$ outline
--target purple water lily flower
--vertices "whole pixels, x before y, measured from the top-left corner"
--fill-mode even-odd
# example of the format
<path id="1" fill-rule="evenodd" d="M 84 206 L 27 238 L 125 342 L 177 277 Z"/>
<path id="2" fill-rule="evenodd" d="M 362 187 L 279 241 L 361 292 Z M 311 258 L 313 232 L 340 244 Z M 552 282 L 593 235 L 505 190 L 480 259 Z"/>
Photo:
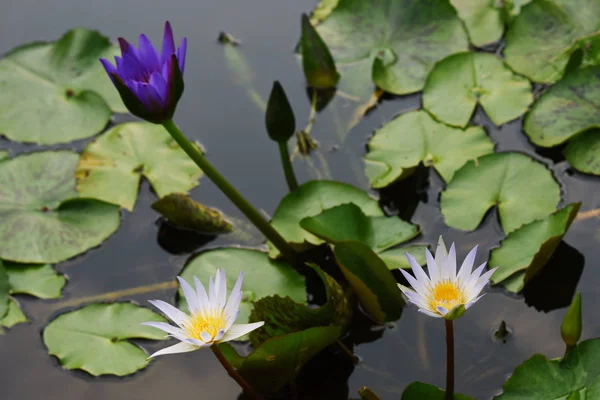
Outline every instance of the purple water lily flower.
<path id="1" fill-rule="evenodd" d="M 116 68 L 108 60 L 101 58 L 100 60 L 115 86 L 119 92 L 124 103 L 131 113 L 145 120 L 156 123 L 161 123 L 172 118 L 177 104 L 184 90 L 183 76 L 186 53 L 187 39 L 183 38 L 179 47 L 175 48 L 173 33 L 170 23 L 166 21 L 164 32 L 162 50 L 160 55 L 146 35 L 141 34 L 139 38 L 139 45 L 137 49 L 123 38 L 119 38 L 122 57 L 115 56 Z"/>

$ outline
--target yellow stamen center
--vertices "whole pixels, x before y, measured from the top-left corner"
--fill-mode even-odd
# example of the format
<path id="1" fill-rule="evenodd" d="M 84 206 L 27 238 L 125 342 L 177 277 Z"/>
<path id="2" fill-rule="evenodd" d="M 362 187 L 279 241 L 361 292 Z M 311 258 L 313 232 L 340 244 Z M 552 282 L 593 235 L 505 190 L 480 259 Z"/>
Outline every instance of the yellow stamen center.
<path id="1" fill-rule="evenodd" d="M 464 303 L 464 297 L 462 292 L 458 286 L 454 282 L 448 281 L 442 281 L 435 286 L 432 291 L 431 306 L 433 310 L 436 310 L 438 306 L 442 306 L 448 310 L 450 310 L 456 306 Z"/>
<path id="2" fill-rule="evenodd" d="M 184 324 L 184 328 L 188 336 L 195 339 L 202 340 L 201 334 L 205 332 L 209 334 L 211 338 L 210 341 L 214 340 L 220 330 L 225 328 L 226 322 L 225 316 L 223 314 L 222 310 L 212 312 L 198 313 L 192 316 L 188 322 Z"/>

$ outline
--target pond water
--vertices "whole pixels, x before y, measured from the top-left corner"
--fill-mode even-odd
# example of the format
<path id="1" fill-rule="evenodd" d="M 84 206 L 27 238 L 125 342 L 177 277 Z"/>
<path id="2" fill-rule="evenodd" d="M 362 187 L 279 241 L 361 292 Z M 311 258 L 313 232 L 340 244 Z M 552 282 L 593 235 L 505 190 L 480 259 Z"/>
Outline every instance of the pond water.
<path id="1" fill-rule="evenodd" d="M 307 122 L 310 107 L 301 67 L 293 51 L 300 33 L 300 15 L 314 7 L 314 0 L 195 1 L 189 0 L 74 1 L 3 0 L 0 10 L 0 53 L 34 40 L 55 40 L 66 30 L 76 26 L 92 27 L 111 37 L 122 36 L 132 40 L 142 31 L 154 40 L 160 40 L 165 19 L 171 20 L 177 38 L 186 35 L 189 39 L 185 91 L 175 119 L 188 136 L 202 142 L 212 163 L 253 203 L 270 215 L 287 191 L 275 145 L 266 136 L 263 113 L 249 100 L 244 88 L 235 84 L 216 39 L 222 29 L 243 40 L 241 49 L 255 73 L 253 86 L 266 100 L 273 80 L 281 80 L 296 114 L 299 127 Z M 62 299 L 47 301 L 24 297 L 19 300 L 31 323 L 18 325 L 0 339 L 0 386 L 4 397 L 12 399 L 158 399 L 167 397 L 233 399 L 241 394 L 236 384 L 227 376 L 209 350 L 159 358 L 146 369 L 126 378 L 92 378 L 85 374 L 63 370 L 55 358 L 49 357 L 41 339 L 41 330 L 57 313 L 89 301 L 113 299 L 125 290 L 120 299 L 130 299 L 143 304 L 152 297 L 172 302 L 176 289 L 160 289 L 160 284 L 172 280 L 193 252 L 234 243 L 257 246 L 260 236 L 244 241 L 234 238 L 208 239 L 169 232 L 150 207 L 156 196 L 144 182 L 134 212 L 122 212 L 121 228 L 101 246 L 56 267 L 70 278 Z M 600 255 L 598 218 L 584 211 L 600 208 L 600 180 L 571 171 L 559 151 L 537 153 L 521 131 L 521 119 L 497 128 L 479 111 L 474 122 L 485 126 L 498 151 L 521 150 L 550 165 L 562 186 L 563 203 L 583 201 L 582 212 L 570 229 L 548 268 L 522 297 L 510 296 L 500 290 L 490 289 L 488 295 L 456 323 L 456 391 L 481 399 L 491 399 L 515 367 L 536 352 L 557 358 L 564 352 L 559 326 L 575 287 L 582 292 L 584 308 L 584 338 L 600 337 L 600 318 L 594 305 L 600 301 L 600 271 L 597 260 Z M 311 366 L 320 379 L 307 380 L 303 398 L 341 399 L 356 398 L 359 387 L 369 386 L 384 400 L 399 399 L 405 385 L 416 380 L 444 386 L 445 345 L 443 323 L 419 313 L 410 305 L 395 324 L 366 331 L 354 351 L 362 360 L 353 370 L 334 360 L 319 358 Z M 320 178 L 336 179 L 369 190 L 361 158 L 367 138 L 374 130 L 400 112 L 419 107 L 420 95 L 387 98 L 346 135 L 339 136 L 339 119 L 351 115 L 353 108 L 341 101 L 319 113 L 312 135 L 319 141 L 321 158 L 313 156 L 313 164 L 297 156 L 294 163 L 299 181 Z M 477 264 L 484 261 L 503 236 L 494 211 L 476 232 L 466 233 L 445 227 L 437 199 L 443 184 L 435 172 L 422 169 L 415 177 L 380 194 L 386 210 L 420 224 L 423 234 L 415 242 L 434 244 L 441 233 L 447 242 L 456 241 L 459 260 L 476 244 L 481 244 Z M 190 194 L 200 202 L 217 207 L 233 218 L 243 217 L 207 178 Z M 38 150 L 38 146 L 14 144 L 2 138 L 0 149 L 10 149 L 13 155 Z M 494 339 L 494 332 L 503 319 L 513 333 L 505 342 Z M 128 289 L 154 285 L 159 289 L 137 293 Z M 165 343 L 142 343 L 151 352 L 163 347 Z M 56 147 L 82 149 L 87 140 Z M 352 372 L 346 386 L 343 378 Z"/>

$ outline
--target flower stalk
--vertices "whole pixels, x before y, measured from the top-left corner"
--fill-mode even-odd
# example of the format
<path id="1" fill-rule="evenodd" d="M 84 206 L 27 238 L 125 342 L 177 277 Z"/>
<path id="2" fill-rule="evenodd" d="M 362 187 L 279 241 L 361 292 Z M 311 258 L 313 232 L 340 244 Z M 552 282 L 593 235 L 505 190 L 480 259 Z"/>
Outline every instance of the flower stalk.
<path id="1" fill-rule="evenodd" d="M 204 156 L 197 147 L 190 142 L 176 125 L 172 119 L 162 122 L 165 128 L 173 138 L 186 153 L 211 180 L 259 230 L 283 255 L 287 260 L 293 263 L 296 257 L 296 252 L 289 244 L 270 224 L 229 182 Z"/>
<path id="2" fill-rule="evenodd" d="M 214 344 L 210 347 L 213 353 L 228 373 L 231 378 L 237 382 L 247 396 L 248 395 L 251 399 L 258 400 L 262 400 L 262 397 L 257 394 L 254 390 L 229 362 L 218 347 L 218 344 Z"/>
<path id="3" fill-rule="evenodd" d="M 454 335 L 453 320 L 445 319 L 446 335 L 447 356 L 446 375 L 446 400 L 454 400 Z"/>
<path id="4" fill-rule="evenodd" d="M 290 191 L 293 191 L 298 188 L 298 183 L 291 163 L 290 156 L 287 144 L 288 143 L 284 141 L 280 141 L 278 144 L 281 160 L 284 171 L 286 182 Z"/>

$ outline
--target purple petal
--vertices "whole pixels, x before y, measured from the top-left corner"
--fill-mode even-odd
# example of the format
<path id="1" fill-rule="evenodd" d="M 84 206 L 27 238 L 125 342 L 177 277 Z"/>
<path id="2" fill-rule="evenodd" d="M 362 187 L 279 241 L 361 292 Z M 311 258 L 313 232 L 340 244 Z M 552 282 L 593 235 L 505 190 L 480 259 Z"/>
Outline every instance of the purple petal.
<path id="1" fill-rule="evenodd" d="M 154 72 L 151 76 L 149 81 L 149 85 L 155 88 L 157 92 L 160 97 L 163 104 L 165 105 L 168 94 L 168 87 L 166 81 L 160 73 Z"/>
<path id="2" fill-rule="evenodd" d="M 167 21 L 165 24 L 162 47 L 161 58 L 161 64 L 164 64 L 170 59 L 171 55 L 175 53 L 175 45 L 174 41 L 173 32 L 170 23 Z"/>
<path id="3" fill-rule="evenodd" d="M 122 77 L 126 79 L 132 79 L 138 81 L 142 81 L 147 82 L 149 78 L 149 71 L 143 66 L 138 58 L 129 54 L 124 54 L 119 72 Z"/>
<path id="4" fill-rule="evenodd" d="M 129 54 L 136 56 L 136 52 L 134 47 L 122 37 L 119 37 L 118 40 L 122 54 L 122 55 Z"/>
<path id="5" fill-rule="evenodd" d="M 183 75 L 184 71 L 185 63 L 187 48 L 187 38 L 184 37 L 182 40 L 180 45 L 177 51 L 176 55 L 181 74 Z"/>
<path id="6" fill-rule="evenodd" d="M 140 102 L 152 113 L 160 112 L 163 108 L 163 102 L 155 88 L 147 84 L 135 81 L 128 81 L 127 85 L 136 95 Z"/>
<path id="7" fill-rule="evenodd" d="M 118 75 L 118 72 L 116 68 L 107 60 L 103 58 L 100 58 L 100 61 L 105 69 L 110 78 L 113 82 L 114 84 L 114 75 Z"/>
<path id="8" fill-rule="evenodd" d="M 154 71 L 159 71 L 160 69 L 159 57 L 153 45 L 146 35 L 141 34 L 139 38 L 139 49 L 138 53 L 140 58 L 140 62 L 148 69 Z"/>

